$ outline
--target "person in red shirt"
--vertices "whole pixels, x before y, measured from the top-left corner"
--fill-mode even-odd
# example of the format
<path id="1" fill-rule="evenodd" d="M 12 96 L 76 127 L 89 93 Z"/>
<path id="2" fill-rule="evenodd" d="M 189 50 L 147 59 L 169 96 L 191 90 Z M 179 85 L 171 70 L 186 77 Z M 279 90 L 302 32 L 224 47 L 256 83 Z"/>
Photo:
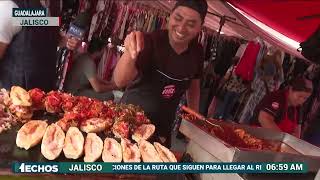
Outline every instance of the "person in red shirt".
<path id="1" fill-rule="evenodd" d="M 299 125 L 302 122 L 299 119 L 300 108 L 309 97 L 312 93 L 313 87 L 311 81 L 300 77 L 293 80 L 287 88 L 280 90 L 276 91 L 266 95 L 257 106 L 254 112 L 254 116 L 251 120 L 251 124 L 254 125 L 272 129 L 288 133 L 300 138 L 300 129 Z"/>

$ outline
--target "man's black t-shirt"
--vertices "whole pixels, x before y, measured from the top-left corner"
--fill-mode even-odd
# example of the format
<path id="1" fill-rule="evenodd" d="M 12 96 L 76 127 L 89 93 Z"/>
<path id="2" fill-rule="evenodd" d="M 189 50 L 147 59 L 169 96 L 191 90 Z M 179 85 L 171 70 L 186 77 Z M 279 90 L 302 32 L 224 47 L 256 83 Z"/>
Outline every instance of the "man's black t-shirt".
<path id="1" fill-rule="evenodd" d="M 153 68 L 157 68 L 164 73 L 173 78 L 180 79 L 186 79 L 184 78 L 193 79 L 200 79 L 202 74 L 203 66 L 203 62 L 204 58 L 202 46 L 195 41 L 191 42 L 187 50 L 180 54 L 176 53 L 169 43 L 168 30 L 161 30 L 145 35 L 144 40 L 144 47 L 143 51 L 139 55 L 136 64 L 138 70 L 142 79 L 146 79 Z"/>

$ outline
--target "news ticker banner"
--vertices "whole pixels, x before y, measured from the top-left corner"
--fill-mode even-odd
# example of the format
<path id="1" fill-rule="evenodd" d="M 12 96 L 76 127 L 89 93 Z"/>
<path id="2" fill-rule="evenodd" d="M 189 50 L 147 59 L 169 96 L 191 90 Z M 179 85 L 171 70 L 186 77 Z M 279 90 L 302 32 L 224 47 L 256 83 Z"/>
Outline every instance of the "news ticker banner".
<path id="1" fill-rule="evenodd" d="M 59 17 L 49 17 L 48 14 L 48 10 L 45 8 L 13 8 L 12 11 L 12 24 L 15 26 L 60 26 L 61 24 L 61 18 Z"/>
<path id="2" fill-rule="evenodd" d="M 22 162 L 14 163 L 12 169 L 14 173 L 61 173 L 65 174 L 86 173 L 102 173 L 125 174 L 166 174 L 171 173 L 176 174 L 181 173 L 185 174 L 186 173 L 304 173 L 308 172 L 307 164 L 299 162 L 291 162 L 285 163 L 281 162 L 267 163 L 206 163 L 107 163 L 99 162 L 95 163 L 73 162 L 50 162 L 44 163 Z"/>

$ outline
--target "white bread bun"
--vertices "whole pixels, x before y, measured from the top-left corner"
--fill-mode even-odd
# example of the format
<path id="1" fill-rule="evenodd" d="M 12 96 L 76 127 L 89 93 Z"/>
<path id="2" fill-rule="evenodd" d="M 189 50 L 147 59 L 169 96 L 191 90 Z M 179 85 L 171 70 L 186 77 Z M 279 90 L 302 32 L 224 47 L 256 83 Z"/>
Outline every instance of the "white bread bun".
<path id="1" fill-rule="evenodd" d="M 32 147 L 36 145 L 41 141 L 43 136 L 44 136 L 46 129 L 48 125 L 46 121 L 38 120 L 32 120 L 28 122 L 21 127 L 17 134 L 16 141 L 16 145 L 21 148 L 23 148 L 27 150 Z"/>
<path id="2" fill-rule="evenodd" d="M 141 155 L 138 146 L 135 144 L 133 144 L 127 139 L 122 138 L 121 140 L 121 144 L 123 156 L 123 161 L 126 162 L 141 162 Z"/>
<path id="3" fill-rule="evenodd" d="M 66 135 L 64 143 L 63 151 L 66 158 L 73 159 L 77 159 L 83 154 L 84 144 L 84 138 L 82 134 L 78 128 L 76 127 L 70 127 L 67 132 Z"/>
<path id="4" fill-rule="evenodd" d="M 44 157 L 49 160 L 53 160 L 57 158 L 60 154 L 63 148 L 64 144 L 65 135 L 63 131 L 60 127 L 55 124 L 52 124 L 48 126 L 44 135 L 41 146 L 41 152 Z"/>
<path id="5" fill-rule="evenodd" d="M 152 144 L 147 141 L 142 139 L 139 143 L 139 148 L 142 158 L 143 162 L 163 162 L 155 148 Z"/>
<path id="6" fill-rule="evenodd" d="M 169 149 L 157 142 L 154 142 L 154 146 L 156 149 L 159 155 L 163 162 L 177 162 L 177 160 L 175 156 Z"/>
<path id="7" fill-rule="evenodd" d="M 98 136 L 94 133 L 88 133 L 85 141 L 84 152 L 85 150 L 84 162 L 95 162 L 101 156 L 103 148 L 103 142 L 99 136 Z"/>
<path id="8" fill-rule="evenodd" d="M 32 105 L 32 101 L 30 96 L 28 92 L 24 89 L 18 86 L 12 86 L 11 89 L 10 94 L 10 98 L 12 102 L 13 105 L 18 106 L 30 106 Z"/>
<path id="9" fill-rule="evenodd" d="M 122 160 L 122 151 L 121 146 L 115 139 L 111 138 L 106 138 L 104 141 L 104 147 L 102 155 L 102 160 L 105 162 L 121 162 Z"/>

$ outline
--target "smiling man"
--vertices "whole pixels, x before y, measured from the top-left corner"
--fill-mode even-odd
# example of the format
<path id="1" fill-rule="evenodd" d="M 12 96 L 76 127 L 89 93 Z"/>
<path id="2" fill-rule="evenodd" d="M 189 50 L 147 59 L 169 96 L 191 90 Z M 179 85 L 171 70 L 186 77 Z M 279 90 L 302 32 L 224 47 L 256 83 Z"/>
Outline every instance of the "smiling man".
<path id="1" fill-rule="evenodd" d="M 126 37 L 125 42 L 126 51 L 120 59 L 114 71 L 114 78 L 115 82 L 118 87 L 127 87 L 121 102 L 138 105 L 142 107 L 150 119 L 157 127 L 156 131 L 165 146 L 171 146 L 170 138 L 172 126 L 175 116 L 176 109 L 182 95 L 187 92 L 188 106 L 198 111 L 199 107 L 200 85 L 200 79 L 202 72 L 204 56 L 202 47 L 197 42 L 197 36 L 200 31 L 207 12 L 207 4 L 205 0 L 178 0 L 170 16 L 167 30 L 157 31 L 149 34 L 145 34 L 141 32 L 133 32 Z"/>

